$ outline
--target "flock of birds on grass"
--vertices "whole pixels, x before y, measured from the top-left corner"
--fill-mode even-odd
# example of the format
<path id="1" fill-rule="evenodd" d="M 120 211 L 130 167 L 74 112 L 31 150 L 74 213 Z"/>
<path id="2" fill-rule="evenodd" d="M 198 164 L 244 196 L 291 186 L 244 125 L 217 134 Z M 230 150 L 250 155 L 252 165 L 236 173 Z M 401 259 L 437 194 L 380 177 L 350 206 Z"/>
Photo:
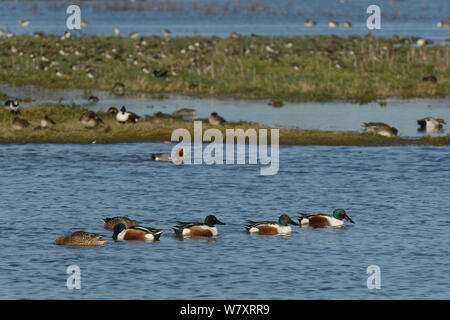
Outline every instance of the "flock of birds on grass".
<path id="1" fill-rule="evenodd" d="M 335 227 L 342 227 L 345 220 L 354 224 L 354 222 L 347 214 L 344 209 L 335 209 L 332 214 L 302 214 L 296 218 L 298 223 L 294 222 L 288 215 L 284 214 L 279 217 L 278 221 L 249 221 L 244 227 L 247 232 L 251 234 L 274 235 L 289 235 L 292 231 L 291 225 L 310 226 L 314 228 Z M 119 216 L 117 217 L 103 219 L 105 229 L 113 230 L 112 239 L 116 241 L 136 240 L 139 241 L 158 241 L 164 231 L 156 228 L 140 226 L 138 221 L 129 219 L 128 217 Z M 213 215 L 208 215 L 203 222 L 183 222 L 177 221 L 175 226 L 172 227 L 176 237 L 184 238 L 189 237 L 215 237 L 219 234 L 216 225 L 226 225 Z M 100 246 L 106 243 L 103 235 L 84 231 L 77 231 L 68 236 L 62 236 L 56 239 L 55 244 L 60 245 L 83 246 Z"/>
<path id="2" fill-rule="evenodd" d="M 418 129 L 420 132 L 431 133 L 438 133 L 442 132 L 443 124 L 446 124 L 445 120 L 441 118 L 426 117 L 422 119 L 417 119 Z M 389 137 L 398 136 L 398 129 L 383 122 L 368 122 L 363 124 L 363 126 L 367 132 Z M 8 110 L 15 115 L 11 125 L 13 129 L 18 130 L 24 129 L 30 126 L 30 123 L 25 119 L 19 117 L 19 100 L 16 98 L 12 100 L 7 100 L 4 104 L 5 109 Z M 136 123 L 142 118 L 135 113 L 128 111 L 124 105 L 119 110 L 115 107 L 110 107 L 108 111 L 119 123 L 124 124 Z M 79 119 L 82 126 L 86 128 L 95 128 L 104 122 L 94 111 L 89 110 L 82 113 Z M 160 112 L 155 113 L 154 118 L 164 119 L 177 118 L 196 115 L 196 109 L 183 108 L 176 111 L 172 114 L 167 114 Z M 208 119 L 209 124 L 216 126 L 220 126 L 225 124 L 226 120 L 215 112 L 213 112 Z M 40 122 L 39 129 L 48 128 L 54 126 L 55 122 L 49 116 L 45 116 Z M 87 100 L 92 103 L 96 103 L 99 99 L 94 96 L 90 96 Z M 116 85 L 113 90 L 118 90 Z"/>

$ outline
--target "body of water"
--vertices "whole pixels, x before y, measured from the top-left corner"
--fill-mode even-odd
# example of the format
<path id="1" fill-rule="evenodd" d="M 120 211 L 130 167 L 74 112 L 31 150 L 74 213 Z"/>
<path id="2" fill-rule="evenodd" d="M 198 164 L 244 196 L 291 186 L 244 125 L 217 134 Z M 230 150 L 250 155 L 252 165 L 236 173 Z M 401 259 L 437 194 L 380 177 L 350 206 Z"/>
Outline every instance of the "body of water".
<path id="1" fill-rule="evenodd" d="M 377 1 L 367 0 L 323 0 L 319 1 L 281 0 L 277 1 L 261 0 L 244 1 L 214 0 L 177 0 L 169 1 L 159 0 L 127 1 L 114 0 L 110 1 L 79 1 L 82 19 L 89 24 L 82 29 L 81 34 L 112 35 L 115 26 L 121 29 L 121 35 L 127 35 L 131 32 L 138 32 L 143 35 L 160 35 L 163 28 L 169 28 L 173 36 L 192 36 L 197 35 L 226 37 L 232 32 L 248 35 L 254 34 L 272 36 L 307 36 L 336 34 L 340 36 L 365 35 L 370 31 L 373 35 L 389 37 L 395 35 L 425 37 L 429 39 L 448 39 L 450 35 L 450 28 L 437 28 L 437 22 L 450 20 L 450 7 L 447 0 L 381 0 Z M 61 35 L 66 30 L 67 8 L 74 1 L 1 1 L 0 6 L 0 28 L 18 34 L 31 34 L 36 31 Z M 377 4 L 381 10 L 381 30 L 369 30 L 365 24 L 369 16 L 366 11 L 369 5 Z M 30 19 L 29 27 L 24 28 L 18 24 L 17 19 Z M 305 20 L 314 20 L 317 24 L 310 28 L 304 26 Z M 330 28 L 327 23 L 332 20 L 339 23 L 338 28 Z M 348 20 L 353 26 L 347 29 L 341 25 Z"/>
<path id="2" fill-rule="evenodd" d="M 20 104 L 25 107 L 30 104 L 49 103 L 68 103 L 73 102 L 83 105 L 89 105 L 89 109 L 96 111 L 101 110 L 106 111 L 112 106 L 119 108 L 123 105 L 129 110 L 141 115 L 150 115 L 157 112 L 170 113 L 182 108 L 192 108 L 196 110 L 195 118 L 208 118 L 212 112 L 217 112 L 228 121 L 250 121 L 273 127 L 281 128 L 285 127 L 305 129 L 363 131 L 362 123 L 367 122 L 385 122 L 397 128 L 400 136 L 413 137 L 422 136 L 427 133 L 418 131 L 417 120 L 427 117 L 443 118 L 446 122 L 450 124 L 450 100 L 446 98 L 435 98 L 411 99 L 391 98 L 386 100 L 386 106 L 381 106 L 377 101 L 363 105 L 346 101 L 314 102 L 307 101 L 301 102 L 285 102 L 285 106 L 277 108 L 268 105 L 269 100 L 250 100 L 214 97 L 215 98 L 201 98 L 172 95 L 168 95 L 166 99 L 154 99 L 150 96 L 146 97 L 127 96 L 121 97 L 113 96 L 110 91 L 98 90 L 66 89 L 49 89 L 32 86 L 13 87 L 8 85 L 0 85 L 0 91 L 5 92 L 8 96 L 23 98 L 32 97 L 33 102 Z M 99 96 L 99 103 L 89 104 L 87 99 L 91 95 Z M 431 133 L 433 135 L 444 135 L 449 133 L 445 124 L 441 132 Z"/>
<path id="3" fill-rule="evenodd" d="M 364 147 L 280 146 L 279 173 L 272 176 L 259 176 L 260 165 L 180 165 L 148 161 L 149 152 L 170 152 L 171 146 L 158 143 L 122 144 L 109 145 L 29 144 L 0 145 L 0 186 L 2 197 L 0 212 L 2 255 L 0 262 L 0 298 L 5 299 L 423 299 L 449 299 L 449 242 L 448 231 L 450 226 L 449 173 L 450 152 L 448 147 L 407 146 L 403 147 Z M 294 227 L 292 234 L 286 237 L 248 235 L 242 226 L 249 220 L 272 220 L 284 213 L 294 216 L 302 212 L 329 212 L 341 206 L 355 222 L 342 228 L 317 229 Z M 113 242 L 111 230 L 104 230 L 101 218 L 125 214 L 147 226 L 165 229 L 159 243 Z M 219 234 L 215 239 L 176 239 L 171 228 L 177 220 L 186 221 L 201 220 L 211 213 L 227 224 L 218 226 Z M 88 248 L 56 246 L 54 240 L 78 230 L 102 233 L 108 241 L 104 247 Z M 81 290 L 68 290 L 66 268 L 75 264 L 81 269 Z M 381 271 L 381 289 L 369 290 L 366 285 L 369 265 L 378 265 Z"/>

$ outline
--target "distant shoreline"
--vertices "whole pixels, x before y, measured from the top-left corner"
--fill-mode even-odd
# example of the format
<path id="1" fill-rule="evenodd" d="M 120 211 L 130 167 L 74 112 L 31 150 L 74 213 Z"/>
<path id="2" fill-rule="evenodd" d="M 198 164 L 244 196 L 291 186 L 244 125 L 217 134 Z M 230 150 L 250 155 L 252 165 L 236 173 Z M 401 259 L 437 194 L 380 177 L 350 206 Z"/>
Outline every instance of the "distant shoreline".
<path id="1" fill-rule="evenodd" d="M 21 35 L 3 39 L 0 48 L 0 81 L 12 85 L 35 85 L 48 88 L 74 88 L 111 90 L 116 82 L 124 83 L 127 93 L 140 92 L 158 95 L 171 94 L 205 97 L 229 96 L 233 98 L 256 99 L 273 99 L 277 101 L 320 101 L 345 100 L 363 103 L 377 101 L 381 103 L 389 97 L 411 98 L 430 97 L 446 97 L 450 95 L 450 46 L 442 45 L 416 46 L 416 38 L 389 38 L 352 36 L 345 38 L 334 36 L 287 37 L 239 36 L 232 38 L 204 37 L 179 37 L 167 39 L 156 36 L 149 36 L 136 38 L 93 36 L 73 37 L 62 40 L 60 36 L 48 35 L 39 37 Z"/>
<path id="2" fill-rule="evenodd" d="M 13 114 L 3 109 L 0 110 L 0 144 L 47 143 L 76 144 L 85 144 L 96 143 L 100 144 L 119 143 L 162 142 L 170 142 L 172 133 L 176 129 L 184 128 L 188 130 L 193 138 L 194 120 L 186 120 L 174 117 L 164 118 L 154 116 L 145 116 L 135 124 L 120 124 L 107 112 L 98 112 L 97 115 L 102 119 L 104 123 L 93 129 L 84 128 L 79 121 L 80 115 L 88 108 L 73 104 L 68 105 L 56 104 L 32 105 L 20 111 L 20 117 L 27 120 L 30 124 L 27 128 L 16 130 L 12 128 Z M 435 137 L 426 136 L 419 138 L 385 137 L 368 133 L 361 133 L 349 131 L 338 131 L 306 130 L 291 128 L 279 128 L 279 145 L 317 145 L 340 146 L 395 146 L 418 145 L 450 145 L 450 135 Z M 277 129 L 249 122 L 240 121 L 240 122 L 227 123 L 223 126 L 213 126 L 203 119 L 195 119 L 203 121 L 203 134 L 206 129 L 214 128 L 219 129 L 225 138 L 225 129 L 241 129 L 245 131 L 251 128 L 256 130 L 263 129 Z M 49 116 L 56 124 L 50 128 L 40 128 L 40 122 L 45 116 Z M 270 144 L 270 132 L 267 139 Z"/>

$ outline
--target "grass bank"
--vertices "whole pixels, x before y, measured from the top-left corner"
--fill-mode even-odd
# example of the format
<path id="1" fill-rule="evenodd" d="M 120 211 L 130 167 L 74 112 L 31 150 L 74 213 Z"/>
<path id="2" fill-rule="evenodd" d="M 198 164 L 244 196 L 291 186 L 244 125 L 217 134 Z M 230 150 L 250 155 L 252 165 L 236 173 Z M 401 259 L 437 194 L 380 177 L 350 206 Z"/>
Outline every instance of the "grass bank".
<path id="1" fill-rule="evenodd" d="M 107 112 L 98 112 L 104 123 L 94 129 L 85 129 L 79 121 L 79 116 L 88 108 L 77 105 L 47 104 L 27 107 L 21 111 L 20 117 L 30 122 L 30 126 L 21 130 L 12 129 L 12 122 L 14 115 L 7 111 L 0 109 L 0 143 L 93 143 L 143 142 L 150 141 L 170 141 L 172 133 L 175 129 L 182 128 L 188 129 L 193 139 L 194 136 L 194 120 L 184 120 L 180 118 L 163 119 L 153 116 L 145 116 L 137 124 L 120 124 Z M 419 139 L 409 139 L 398 137 L 390 138 L 372 134 L 343 131 L 331 131 L 288 129 L 281 128 L 279 132 L 280 144 L 285 145 L 405 145 L 413 144 L 434 145 L 450 145 L 450 135 L 443 137 L 426 137 Z M 241 129 L 246 130 L 250 128 L 257 130 L 271 128 L 252 123 L 246 122 L 228 123 L 224 126 L 213 127 L 203 120 L 203 132 L 210 128 L 218 128 L 226 137 L 226 129 Z M 55 127 L 43 129 L 39 127 L 41 121 L 46 115 L 56 122 Z M 267 134 L 270 138 L 270 130 Z"/>
<path id="2" fill-rule="evenodd" d="M 127 38 L 87 36 L 62 39 L 58 36 L 37 37 L 22 35 L 4 39 L 0 42 L 0 81 L 15 85 L 29 84 L 55 88 L 65 87 L 111 89 L 116 82 L 124 83 L 128 92 L 165 93 L 206 96 L 229 95 L 241 98 L 264 98 L 294 100 L 303 99 L 317 101 L 344 99 L 361 102 L 380 100 L 390 97 L 441 97 L 450 95 L 450 46 L 415 46 L 416 39 L 395 37 L 391 38 L 319 36 L 311 37 L 262 37 L 258 36 L 230 38 L 204 37 L 181 37 L 166 39 L 156 36 L 141 37 L 134 39 Z M 431 81 L 422 81 L 426 76 L 435 76 Z"/>

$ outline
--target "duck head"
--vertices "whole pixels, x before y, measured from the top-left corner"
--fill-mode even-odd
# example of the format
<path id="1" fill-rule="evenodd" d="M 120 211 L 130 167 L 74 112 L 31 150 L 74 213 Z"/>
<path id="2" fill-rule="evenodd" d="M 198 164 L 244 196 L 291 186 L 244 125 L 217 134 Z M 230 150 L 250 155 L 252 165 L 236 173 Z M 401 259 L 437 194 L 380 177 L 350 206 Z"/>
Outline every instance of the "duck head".
<path id="1" fill-rule="evenodd" d="M 435 120 L 440 124 L 446 124 L 446 121 L 445 123 L 444 119 L 439 118 Z"/>
<path id="2" fill-rule="evenodd" d="M 298 224 L 291 220 L 291 219 L 288 215 L 284 214 L 279 217 L 279 224 L 283 226 L 287 226 L 288 224 L 297 225 L 298 225 Z"/>
<path id="3" fill-rule="evenodd" d="M 343 220 L 344 219 L 354 224 L 354 222 L 346 213 L 344 209 L 335 209 L 333 212 L 333 217 L 339 220 Z"/>
<path id="4" fill-rule="evenodd" d="M 205 218 L 205 222 L 204 223 L 209 226 L 212 227 L 216 224 L 219 224 L 224 225 L 226 224 L 220 221 L 213 215 L 209 215 Z"/>
<path id="5" fill-rule="evenodd" d="M 126 110 L 125 106 L 122 106 L 120 110 L 120 112 L 125 113 L 126 111 Z"/>
<path id="6" fill-rule="evenodd" d="M 126 227 L 123 223 L 119 223 L 115 225 L 114 228 L 113 240 L 117 240 L 117 237 L 119 233 L 126 229 Z"/>

